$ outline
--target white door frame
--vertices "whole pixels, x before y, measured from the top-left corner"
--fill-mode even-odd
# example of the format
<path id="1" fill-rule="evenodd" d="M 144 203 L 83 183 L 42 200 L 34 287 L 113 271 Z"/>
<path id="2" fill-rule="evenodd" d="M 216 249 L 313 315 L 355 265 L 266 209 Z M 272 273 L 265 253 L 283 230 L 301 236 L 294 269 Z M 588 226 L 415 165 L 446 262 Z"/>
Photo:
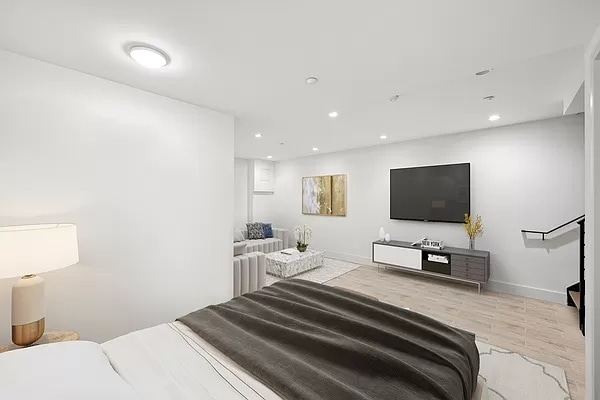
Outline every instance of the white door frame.
<path id="1" fill-rule="evenodd" d="M 584 60 L 585 64 L 585 180 L 585 195 L 586 231 L 585 235 L 586 295 L 585 299 L 586 325 L 585 361 L 586 381 L 586 400 L 595 400 L 600 397 L 600 389 L 596 389 L 596 384 L 600 385 L 600 328 L 596 328 L 600 323 L 600 315 L 596 318 L 597 310 L 600 310 L 600 272 L 596 275 L 595 248 L 600 248 L 600 233 L 596 238 L 595 231 L 600 232 L 600 196 L 595 196 L 595 192 L 600 191 L 600 49 L 600 28 L 599 28 L 587 49 Z M 595 294 L 596 289 L 599 290 L 599 295 Z M 595 346 L 596 341 L 599 345 Z"/>

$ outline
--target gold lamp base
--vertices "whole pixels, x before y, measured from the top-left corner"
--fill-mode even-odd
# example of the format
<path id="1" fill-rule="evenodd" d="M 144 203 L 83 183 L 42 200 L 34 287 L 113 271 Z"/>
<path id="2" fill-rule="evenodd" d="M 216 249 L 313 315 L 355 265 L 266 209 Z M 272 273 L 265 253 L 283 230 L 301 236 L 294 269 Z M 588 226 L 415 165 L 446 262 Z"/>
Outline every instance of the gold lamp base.
<path id="1" fill-rule="evenodd" d="M 41 338 L 45 329 L 44 287 L 44 279 L 38 276 L 31 274 L 24 276 L 13 285 L 11 307 L 12 305 L 12 340 L 15 345 L 22 346 L 29 346 Z"/>
<path id="2" fill-rule="evenodd" d="M 45 329 L 45 317 L 39 320 L 28 324 L 16 326 L 12 325 L 12 341 L 15 345 L 22 346 L 27 346 L 31 345 L 37 341 L 43 336 Z"/>

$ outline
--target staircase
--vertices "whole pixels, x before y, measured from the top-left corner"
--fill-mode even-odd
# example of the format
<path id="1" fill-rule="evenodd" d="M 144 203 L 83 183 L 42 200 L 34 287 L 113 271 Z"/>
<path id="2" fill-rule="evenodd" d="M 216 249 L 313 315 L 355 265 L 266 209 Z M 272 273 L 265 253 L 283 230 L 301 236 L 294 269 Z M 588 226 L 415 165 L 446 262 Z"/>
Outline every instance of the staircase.
<path id="1" fill-rule="evenodd" d="M 577 282 L 567 288 L 567 305 L 578 309 L 579 317 L 579 327 L 583 335 L 585 335 L 585 252 L 585 215 L 582 215 L 559 226 L 548 231 L 542 231 L 522 230 L 521 233 L 528 233 L 541 234 L 542 240 L 546 240 L 546 236 L 570 224 L 575 223 L 579 224 L 580 235 L 579 244 L 579 282 Z"/>
<path id="2" fill-rule="evenodd" d="M 580 226 L 580 239 L 579 262 L 580 281 L 567 288 L 567 305 L 578 309 L 579 315 L 579 326 L 583 335 L 585 335 L 585 218 L 577 222 Z"/>

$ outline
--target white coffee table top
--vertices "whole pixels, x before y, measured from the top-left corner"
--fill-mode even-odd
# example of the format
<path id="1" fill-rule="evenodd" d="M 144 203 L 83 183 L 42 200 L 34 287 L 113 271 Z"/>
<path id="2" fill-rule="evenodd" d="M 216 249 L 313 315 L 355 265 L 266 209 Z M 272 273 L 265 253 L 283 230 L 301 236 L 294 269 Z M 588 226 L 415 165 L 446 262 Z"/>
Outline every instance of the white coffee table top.
<path id="1" fill-rule="evenodd" d="M 280 251 L 267 254 L 265 258 L 282 263 L 288 263 L 298 261 L 307 258 L 322 255 L 324 254 L 324 252 L 315 250 L 308 249 L 304 252 L 299 252 L 295 254 L 289 255 L 281 253 Z"/>

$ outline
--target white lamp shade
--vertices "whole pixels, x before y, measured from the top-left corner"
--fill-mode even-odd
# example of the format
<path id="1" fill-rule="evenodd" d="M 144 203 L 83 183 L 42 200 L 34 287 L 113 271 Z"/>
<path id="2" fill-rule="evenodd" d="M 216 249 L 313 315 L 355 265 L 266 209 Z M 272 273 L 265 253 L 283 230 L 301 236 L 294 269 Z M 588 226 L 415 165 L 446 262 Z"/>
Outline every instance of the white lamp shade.
<path id="1" fill-rule="evenodd" d="M 9 278 L 46 272 L 73 265 L 79 261 L 76 226 L 72 224 L 44 224 L 40 225 L 33 225 L 0 227 L 0 278 Z"/>

